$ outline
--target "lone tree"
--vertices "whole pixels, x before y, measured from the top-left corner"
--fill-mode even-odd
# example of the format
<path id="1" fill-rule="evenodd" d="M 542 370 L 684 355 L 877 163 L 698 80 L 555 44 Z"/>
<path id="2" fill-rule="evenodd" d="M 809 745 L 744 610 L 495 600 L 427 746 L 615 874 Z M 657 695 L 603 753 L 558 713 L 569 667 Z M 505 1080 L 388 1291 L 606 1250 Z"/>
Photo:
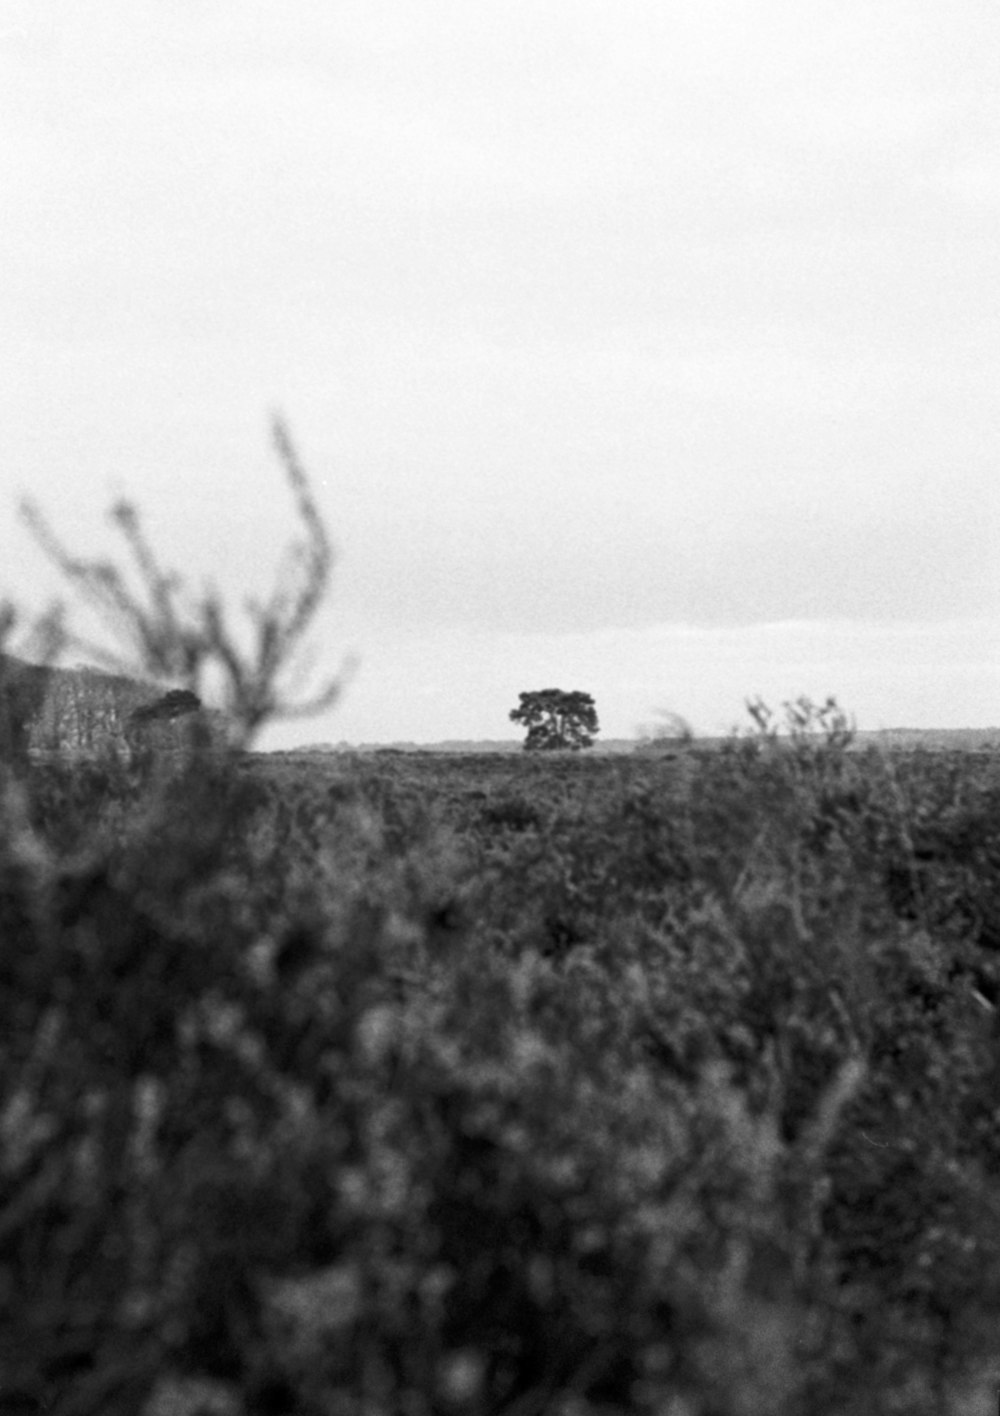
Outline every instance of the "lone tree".
<path id="1" fill-rule="evenodd" d="M 523 724 L 528 730 L 524 746 L 525 750 L 579 750 L 593 745 L 593 735 L 600 731 L 594 699 L 591 695 L 580 691 L 564 691 L 553 688 L 519 693 L 520 706 L 509 713 L 510 720 Z"/>

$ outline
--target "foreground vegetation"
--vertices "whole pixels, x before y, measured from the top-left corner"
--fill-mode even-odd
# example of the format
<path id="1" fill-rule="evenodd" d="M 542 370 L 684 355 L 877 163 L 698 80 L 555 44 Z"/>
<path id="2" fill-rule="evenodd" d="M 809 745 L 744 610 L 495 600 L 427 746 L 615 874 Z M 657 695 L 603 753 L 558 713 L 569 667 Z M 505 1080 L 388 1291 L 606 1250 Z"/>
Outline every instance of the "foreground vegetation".
<path id="1" fill-rule="evenodd" d="M 487 758 L 259 758 L 193 738 L 188 754 L 23 763 L 0 782 L 0 1411 L 77 1416 L 191 1416 L 208 1410 L 258 1416 L 612 1416 L 775 1416 L 986 1411 L 1000 1315 L 1000 967 L 1000 777 L 990 756 L 853 751 L 836 708 L 796 705 L 783 738 L 758 704 L 752 734 L 708 754 L 625 758 L 548 754 Z M 319 556 L 303 591 L 260 610 L 258 658 L 240 660 L 215 611 L 170 629 L 157 607 L 131 621 L 189 692 L 211 651 L 231 673 L 231 716 L 249 731 L 275 709 L 282 626 L 296 639 L 316 598 Z"/>
<path id="2" fill-rule="evenodd" d="M 1000 926 L 1000 784 L 989 763 L 958 756 L 864 757 L 824 740 L 787 747 L 761 737 L 677 762 L 561 759 L 214 760 L 160 782 L 152 816 L 149 789 L 120 766 L 39 766 L 4 798 L 0 1242 L 4 1379 L 8 1390 L 39 1395 L 57 1412 L 195 1411 L 198 1392 L 243 1413 L 414 1412 L 941 1412 L 966 1377 L 994 1358 L 1000 1299 L 998 1048 L 993 1007 Z"/>

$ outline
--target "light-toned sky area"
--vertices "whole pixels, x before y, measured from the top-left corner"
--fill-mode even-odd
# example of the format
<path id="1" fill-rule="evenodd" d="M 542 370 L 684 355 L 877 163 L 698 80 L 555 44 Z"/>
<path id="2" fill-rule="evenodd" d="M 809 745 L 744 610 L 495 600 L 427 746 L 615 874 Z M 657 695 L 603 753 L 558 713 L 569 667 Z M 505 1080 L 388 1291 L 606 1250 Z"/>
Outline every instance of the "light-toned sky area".
<path id="1" fill-rule="evenodd" d="M 18 497 L 31 493 L 75 550 L 98 554 L 113 544 L 102 513 L 122 493 L 140 504 L 153 542 L 196 581 L 209 574 L 234 602 L 265 587 L 295 522 L 266 433 L 269 409 L 284 410 L 340 553 L 333 596 L 312 642 L 330 668 L 353 649 L 361 663 L 337 710 L 272 732 L 264 743 L 516 736 L 506 714 L 522 689 L 555 685 L 593 692 L 606 735 L 627 736 L 665 707 L 712 733 L 743 719 L 743 699 L 835 694 L 863 727 L 1000 725 L 1000 10 L 993 0 L 395 0 L 88 0 L 0 0 L 0 537 L 0 590 L 39 607 L 55 584 L 15 513 Z"/>

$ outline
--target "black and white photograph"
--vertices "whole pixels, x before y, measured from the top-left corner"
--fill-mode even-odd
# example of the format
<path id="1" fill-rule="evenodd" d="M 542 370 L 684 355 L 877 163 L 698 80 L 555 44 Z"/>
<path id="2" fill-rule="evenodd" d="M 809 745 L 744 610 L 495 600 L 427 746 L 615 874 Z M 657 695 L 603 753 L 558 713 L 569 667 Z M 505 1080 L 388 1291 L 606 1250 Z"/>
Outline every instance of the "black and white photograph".
<path id="1" fill-rule="evenodd" d="M 1000 8 L 969 0 L 0 0 L 0 1416 L 994 1416 L 1000 1393 Z"/>

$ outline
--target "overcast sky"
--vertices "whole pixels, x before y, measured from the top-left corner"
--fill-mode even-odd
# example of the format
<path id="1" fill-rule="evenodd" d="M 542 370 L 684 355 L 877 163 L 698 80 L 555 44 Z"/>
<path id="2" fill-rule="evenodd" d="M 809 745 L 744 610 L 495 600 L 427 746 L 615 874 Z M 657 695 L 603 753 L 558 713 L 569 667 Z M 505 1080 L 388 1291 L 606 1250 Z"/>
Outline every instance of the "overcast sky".
<path id="1" fill-rule="evenodd" d="M 283 409 L 339 550 L 334 592 L 312 640 L 321 666 L 355 650 L 361 663 L 335 712 L 273 732 L 264 743 L 516 736 L 506 716 L 521 690 L 555 685 L 594 693 L 605 735 L 625 736 L 666 708 L 710 733 L 744 720 L 743 699 L 835 694 L 863 727 L 1000 725 L 1000 8 L 984 0 L 282 0 L 0 0 L 0 478 L 1 590 L 39 606 L 54 584 L 15 511 L 29 492 L 76 550 L 97 554 L 114 544 L 102 514 L 123 493 L 141 506 L 152 541 L 196 582 L 209 573 L 232 600 L 265 588 L 295 521 L 268 435 L 269 409 Z"/>

